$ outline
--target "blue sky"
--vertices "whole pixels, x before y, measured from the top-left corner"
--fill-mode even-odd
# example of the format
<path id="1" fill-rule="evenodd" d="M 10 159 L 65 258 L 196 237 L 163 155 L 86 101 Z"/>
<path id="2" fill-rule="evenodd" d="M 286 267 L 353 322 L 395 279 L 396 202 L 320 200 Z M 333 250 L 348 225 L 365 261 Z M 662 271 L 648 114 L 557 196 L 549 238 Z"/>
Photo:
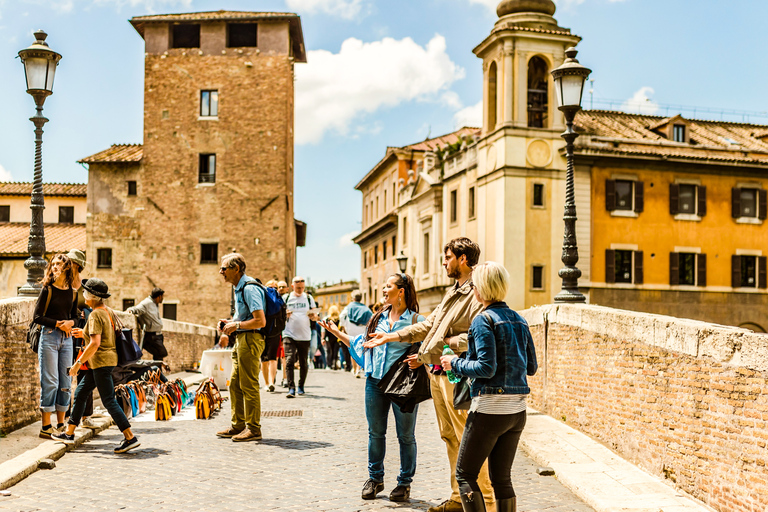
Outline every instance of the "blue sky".
<path id="1" fill-rule="evenodd" d="M 307 247 L 299 249 L 299 272 L 316 282 L 359 277 L 359 251 L 348 239 L 360 229 L 361 195 L 352 186 L 384 155 L 385 147 L 403 145 L 448 132 L 477 115 L 481 92 L 481 65 L 471 50 L 487 36 L 496 19 L 493 0 L 233 0 L 226 2 L 195 0 L 0 0 L 0 83 L 5 101 L 0 129 L 0 180 L 31 181 L 33 169 L 33 101 L 25 92 L 22 64 L 14 56 L 33 41 L 32 32 L 39 27 L 49 32 L 49 45 L 63 55 L 56 78 L 54 95 L 46 101 L 45 114 L 51 120 L 45 127 L 43 155 L 46 181 L 86 182 L 88 173 L 75 161 L 115 143 L 142 142 L 143 41 L 126 20 L 143 14 L 217 10 L 270 10 L 298 12 L 302 18 L 309 63 L 297 65 L 296 217 L 309 223 Z M 747 1 L 728 3 L 718 0 L 559 0 L 556 19 L 584 39 L 579 46 L 581 62 L 593 69 L 595 107 L 607 107 L 606 100 L 616 100 L 614 107 L 666 114 L 666 104 L 766 113 L 767 67 L 762 64 L 767 43 L 763 20 L 768 19 L 768 2 Z M 768 123 L 768 118 L 752 115 L 752 122 Z M 719 113 L 706 113 L 698 117 L 721 118 Z"/>

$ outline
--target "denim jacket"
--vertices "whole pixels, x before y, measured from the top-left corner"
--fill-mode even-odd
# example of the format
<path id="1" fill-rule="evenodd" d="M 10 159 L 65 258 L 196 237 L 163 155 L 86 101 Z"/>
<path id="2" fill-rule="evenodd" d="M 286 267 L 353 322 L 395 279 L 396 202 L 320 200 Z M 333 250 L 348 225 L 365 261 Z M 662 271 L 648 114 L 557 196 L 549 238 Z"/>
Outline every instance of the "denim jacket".
<path id="1" fill-rule="evenodd" d="M 511 309 L 503 302 L 497 302 L 490 305 L 476 316 L 471 325 L 468 338 L 468 350 L 463 356 L 452 361 L 452 370 L 458 375 L 472 378 L 471 397 L 486 394 L 527 394 L 531 392 L 525 375 L 534 375 L 538 368 L 534 345 L 527 322 L 518 313 Z"/>

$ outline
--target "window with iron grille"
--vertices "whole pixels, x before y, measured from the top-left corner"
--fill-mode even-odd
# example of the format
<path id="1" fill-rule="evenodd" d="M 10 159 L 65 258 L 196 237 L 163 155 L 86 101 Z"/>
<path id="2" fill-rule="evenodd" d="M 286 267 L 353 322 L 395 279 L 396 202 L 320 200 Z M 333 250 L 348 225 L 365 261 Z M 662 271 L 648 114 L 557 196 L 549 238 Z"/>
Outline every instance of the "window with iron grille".
<path id="1" fill-rule="evenodd" d="M 199 154 L 199 183 L 215 183 L 216 169 L 216 154 Z"/>

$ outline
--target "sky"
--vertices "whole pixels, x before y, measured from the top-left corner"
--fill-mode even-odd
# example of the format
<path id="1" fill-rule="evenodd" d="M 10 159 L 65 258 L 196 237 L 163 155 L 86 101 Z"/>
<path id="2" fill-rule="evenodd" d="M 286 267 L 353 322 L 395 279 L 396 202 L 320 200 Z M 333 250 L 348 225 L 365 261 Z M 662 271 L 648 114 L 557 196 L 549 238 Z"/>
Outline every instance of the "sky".
<path id="1" fill-rule="evenodd" d="M 298 249 L 298 272 L 314 283 L 359 278 L 360 251 L 350 240 L 361 228 L 361 195 L 353 186 L 384 156 L 387 146 L 401 146 L 453 131 L 463 125 L 480 126 L 482 68 L 471 50 L 487 36 L 495 23 L 497 0 L 99 0 L 0 0 L 0 89 L 6 100 L 0 122 L 0 181 L 32 181 L 34 156 L 33 101 L 25 92 L 23 67 L 15 55 L 34 41 L 33 32 L 40 27 L 48 32 L 49 46 L 63 55 L 52 94 L 45 102 L 46 123 L 43 148 L 45 182 L 86 182 L 88 172 L 75 161 L 117 143 L 141 143 L 143 106 L 143 41 L 127 21 L 135 15 L 218 10 L 285 11 L 300 14 L 309 63 L 296 65 L 295 217 L 308 223 L 307 246 Z M 768 124 L 766 93 L 768 69 L 763 63 L 767 36 L 768 2 L 755 0 L 556 0 L 558 23 L 584 38 L 578 47 L 580 61 L 593 70 L 592 96 L 586 95 L 583 105 L 660 115 L 682 113 L 687 117 L 742 120 Z"/>

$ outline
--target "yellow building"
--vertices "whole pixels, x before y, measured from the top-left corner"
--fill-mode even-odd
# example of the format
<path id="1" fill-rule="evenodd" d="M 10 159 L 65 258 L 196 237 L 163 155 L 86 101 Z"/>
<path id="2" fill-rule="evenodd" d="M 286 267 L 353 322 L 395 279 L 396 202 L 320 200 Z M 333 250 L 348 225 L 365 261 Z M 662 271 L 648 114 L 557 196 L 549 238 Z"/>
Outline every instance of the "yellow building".
<path id="1" fill-rule="evenodd" d="M 317 287 L 313 296 L 317 304 L 321 309 L 321 316 L 324 317 L 327 315 L 329 308 L 333 305 L 337 305 L 340 311 L 351 302 L 351 294 L 360 287 L 358 281 L 342 281 L 335 284 L 330 284 L 326 283 Z"/>
<path id="2" fill-rule="evenodd" d="M 566 49 L 581 39 L 556 23 L 554 2 L 547 0 L 503 0 L 498 7 L 499 18 L 488 37 L 473 50 L 482 61 L 484 81 L 483 125 L 480 130 L 466 129 L 417 145 L 388 149 L 385 157 L 355 187 L 363 192 L 363 231 L 355 240 L 363 250 L 361 281 L 372 302 L 387 275 L 398 270 L 394 256 L 402 251 L 408 259 L 407 270 L 414 277 L 424 310 L 432 309 L 450 283 L 441 267 L 444 243 L 458 236 L 467 236 L 480 244 L 482 261 L 497 261 L 507 268 L 513 281 L 506 299 L 511 308 L 520 309 L 553 302 L 561 287 L 563 220 L 565 193 L 564 117 L 556 108 L 551 70 L 563 64 Z M 765 219 L 768 213 L 768 126 L 584 110 L 576 116 L 575 192 L 578 220 L 576 224 L 582 290 L 591 303 L 765 330 L 768 326 Z M 382 192 L 394 186 L 396 201 L 382 200 Z M 389 256 L 377 258 L 385 241 Z"/>
<path id="3" fill-rule="evenodd" d="M 0 298 L 16 297 L 19 287 L 26 283 L 27 271 L 22 264 L 29 257 L 28 248 L 31 214 L 30 206 L 33 183 L 0 183 Z M 45 256 L 48 260 L 51 255 L 75 249 L 85 250 L 86 234 L 85 228 L 86 214 L 86 184 L 43 183 L 43 190 L 45 205 L 43 216 L 46 251 Z"/>

